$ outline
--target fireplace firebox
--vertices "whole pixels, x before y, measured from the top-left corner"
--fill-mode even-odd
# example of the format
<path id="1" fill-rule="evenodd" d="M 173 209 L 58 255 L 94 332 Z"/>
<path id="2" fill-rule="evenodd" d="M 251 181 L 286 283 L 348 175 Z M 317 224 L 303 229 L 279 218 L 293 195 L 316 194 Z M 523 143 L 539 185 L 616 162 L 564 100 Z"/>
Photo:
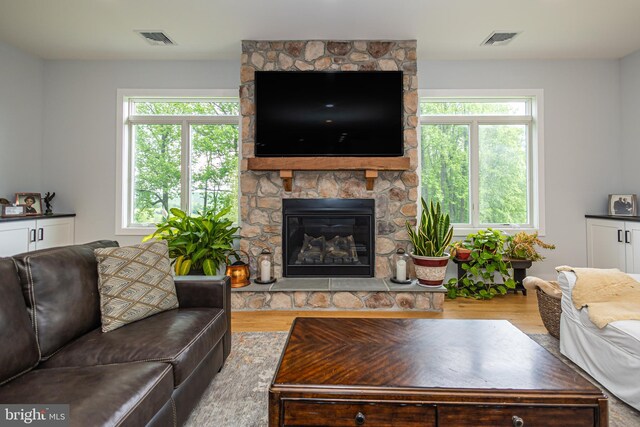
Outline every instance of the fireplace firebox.
<path id="1" fill-rule="evenodd" d="M 374 225 L 375 211 L 375 201 L 371 199 L 283 199 L 283 276 L 288 277 L 311 277 L 334 276 L 373 277 L 375 269 L 375 229 Z"/>

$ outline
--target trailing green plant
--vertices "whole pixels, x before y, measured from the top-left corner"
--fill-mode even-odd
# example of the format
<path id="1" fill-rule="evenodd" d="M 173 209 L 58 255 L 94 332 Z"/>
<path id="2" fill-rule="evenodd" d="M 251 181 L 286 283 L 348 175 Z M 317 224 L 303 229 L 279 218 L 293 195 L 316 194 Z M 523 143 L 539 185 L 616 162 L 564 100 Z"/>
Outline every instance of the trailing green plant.
<path id="1" fill-rule="evenodd" d="M 509 271 L 511 265 L 504 258 L 507 236 L 500 231 L 489 228 L 468 235 L 467 240 L 472 243 L 470 260 L 460 265 L 466 273 L 460 278 L 452 278 L 445 285 L 448 291 L 448 297 L 454 299 L 459 296 L 477 299 L 490 299 L 497 295 L 505 295 L 508 289 L 514 289 L 516 285 L 514 280 Z M 501 278 L 503 282 L 496 282 L 496 275 Z"/>
<path id="2" fill-rule="evenodd" d="M 157 224 L 157 228 L 155 232 L 143 238 L 143 242 L 154 238 L 167 241 L 170 257 L 174 259 L 174 269 L 177 275 L 186 275 L 193 270 L 201 270 L 206 275 L 215 275 L 220 265 L 225 262 L 226 254 L 230 252 L 235 253 L 232 245 L 235 235 L 239 228 L 233 226 L 233 222 L 225 217 L 230 209 L 224 209 L 217 213 L 212 210 L 205 211 L 199 215 L 190 216 L 180 209 L 171 208 L 169 217 L 161 223 Z"/>
<path id="3" fill-rule="evenodd" d="M 514 259 L 524 259 L 534 261 L 538 261 L 545 258 L 536 251 L 536 246 L 545 249 L 555 250 L 555 245 L 545 243 L 538 238 L 538 233 L 536 232 L 530 234 L 522 231 L 512 236 L 509 236 L 507 240 L 507 245 L 505 253 L 506 257 Z"/>
<path id="4" fill-rule="evenodd" d="M 420 222 L 414 230 L 408 221 L 406 226 L 412 244 L 414 248 L 413 254 L 419 256 L 438 257 L 443 256 L 444 252 L 449 245 L 453 235 L 453 228 L 450 224 L 449 214 L 442 213 L 440 202 L 435 203 L 431 201 L 428 207 L 424 198 L 421 198 L 422 212 Z"/>

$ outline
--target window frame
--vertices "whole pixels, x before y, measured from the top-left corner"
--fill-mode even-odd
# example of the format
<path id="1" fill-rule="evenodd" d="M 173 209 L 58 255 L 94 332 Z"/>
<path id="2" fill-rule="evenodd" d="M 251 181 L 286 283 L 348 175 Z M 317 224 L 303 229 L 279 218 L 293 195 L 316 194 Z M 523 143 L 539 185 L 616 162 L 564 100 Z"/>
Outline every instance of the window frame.
<path id="1" fill-rule="evenodd" d="M 240 164 L 242 154 L 241 145 L 241 115 L 212 116 L 170 115 L 163 116 L 143 115 L 133 115 L 131 99 L 160 99 L 170 101 L 193 101 L 216 98 L 230 98 L 239 103 L 240 100 L 236 89 L 117 89 L 117 97 L 116 172 L 115 235 L 146 235 L 156 230 L 154 225 L 145 226 L 140 224 L 130 223 L 130 216 L 133 203 L 133 183 L 132 144 L 131 137 L 133 124 L 177 124 L 181 126 L 181 177 L 187 177 L 181 179 L 181 194 L 186 194 L 186 197 L 181 197 L 181 209 L 187 211 L 189 207 L 191 175 L 190 166 L 190 124 L 229 124 L 238 126 L 238 169 Z M 240 199 L 240 194 L 238 194 L 238 204 Z"/>
<path id="2" fill-rule="evenodd" d="M 544 94 L 542 89 L 501 89 L 497 90 L 485 89 L 466 90 L 462 89 L 433 89 L 429 90 L 419 90 L 419 104 L 425 101 L 454 101 L 458 100 L 468 102 L 497 101 L 509 99 L 526 99 L 530 101 L 525 115 L 441 115 L 426 116 L 419 113 L 418 142 L 422 144 L 421 131 L 423 125 L 434 124 L 456 124 L 469 126 L 469 159 L 471 223 L 454 224 L 454 235 L 460 237 L 489 227 L 509 233 L 514 233 L 519 231 L 538 232 L 540 236 L 545 236 L 544 157 L 544 123 L 543 98 Z M 479 126 L 486 125 L 525 124 L 529 125 L 528 140 L 528 193 L 527 202 L 530 207 L 528 224 L 480 224 L 478 208 L 479 202 Z M 422 189 L 422 156 L 419 154 L 418 164 L 420 187 Z M 418 203 L 418 211 L 422 207 Z"/>

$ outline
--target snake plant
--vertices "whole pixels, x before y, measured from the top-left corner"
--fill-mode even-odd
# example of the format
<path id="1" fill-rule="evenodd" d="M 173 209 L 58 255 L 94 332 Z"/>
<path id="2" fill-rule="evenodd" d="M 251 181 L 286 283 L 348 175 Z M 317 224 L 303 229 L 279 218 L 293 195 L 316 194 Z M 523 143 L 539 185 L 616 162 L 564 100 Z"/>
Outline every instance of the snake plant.
<path id="1" fill-rule="evenodd" d="M 453 228 L 450 224 L 450 219 L 449 215 L 442 212 L 440 203 L 431 201 L 428 207 L 424 198 L 421 199 L 422 211 L 420 222 L 414 230 L 408 221 L 406 226 L 412 244 L 414 248 L 413 254 L 418 256 L 437 257 L 443 256 L 445 250 L 449 245 L 452 239 L 453 233 Z"/>

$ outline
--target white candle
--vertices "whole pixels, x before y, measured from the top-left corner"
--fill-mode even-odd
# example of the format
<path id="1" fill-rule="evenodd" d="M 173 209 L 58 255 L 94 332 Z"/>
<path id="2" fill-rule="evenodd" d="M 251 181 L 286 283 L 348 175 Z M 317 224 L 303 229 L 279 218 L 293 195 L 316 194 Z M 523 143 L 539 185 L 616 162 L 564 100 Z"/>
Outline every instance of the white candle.
<path id="1" fill-rule="evenodd" d="M 401 281 L 406 281 L 406 261 L 402 259 L 397 261 L 396 268 L 396 280 Z"/>
<path id="2" fill-rule="evenodd" d="M 267 282 L 271 280 L 271 276 L 270 271 L 271 265 L 270 261 L 266 260 L 262 260 L 261 263 L 260 269 L 261 279 L 262 282 Z"/>

